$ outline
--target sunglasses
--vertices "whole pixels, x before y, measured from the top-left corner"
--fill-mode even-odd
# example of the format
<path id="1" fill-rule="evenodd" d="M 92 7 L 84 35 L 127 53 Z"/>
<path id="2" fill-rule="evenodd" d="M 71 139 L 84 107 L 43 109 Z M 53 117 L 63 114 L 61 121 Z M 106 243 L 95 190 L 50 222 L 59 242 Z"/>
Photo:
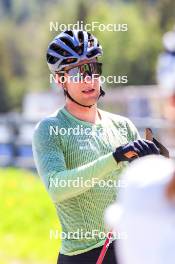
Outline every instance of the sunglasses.
<path id="1" fill-rule="evenodd" d="M 102 63 L 96 62 L 91 62 L 93 63 L 88 63 L 77 66 L 68 70 L 65 70 L 64 73 L 67 72 L 70 78 L 70 79 L 79 81 L 86 78 L 87 76 L 94 77 L 92 76 L 99 77 L 102 73 Z"/>

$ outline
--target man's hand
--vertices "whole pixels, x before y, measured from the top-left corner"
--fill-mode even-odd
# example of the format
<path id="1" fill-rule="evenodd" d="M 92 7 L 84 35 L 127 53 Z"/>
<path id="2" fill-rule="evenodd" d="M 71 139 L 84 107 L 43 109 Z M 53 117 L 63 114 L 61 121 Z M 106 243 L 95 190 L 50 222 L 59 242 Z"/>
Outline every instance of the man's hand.
<path id="1" fill-rule="evenodd" d="M 137 140 L 124 145 L 123 145 L 117 148 L 115 152 L 113 154 L 114 157 L 117 162 L 125 161 L 129 161 L 130 162 L 136 158 L 141 157 L 148 155 L 155 154 L 160 154 L 159 150 L 156 145 L 152 142 L 148 140 Z"/>

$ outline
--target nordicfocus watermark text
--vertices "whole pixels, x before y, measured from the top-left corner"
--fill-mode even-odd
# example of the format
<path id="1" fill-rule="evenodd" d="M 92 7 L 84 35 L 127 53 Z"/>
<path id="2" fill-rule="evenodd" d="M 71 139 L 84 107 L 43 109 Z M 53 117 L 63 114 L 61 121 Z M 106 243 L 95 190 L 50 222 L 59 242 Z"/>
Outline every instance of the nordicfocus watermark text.
<path id="1" fill-rule="evenodd" d="M 120 24 L 110 23 L 106 24 L 98 22 L 99 21 L 93 21 L 90 23 L 86 23 L 85 25 L 83 21 L 77 21 L 76 23 L 68 24 L 61 23 L 61 24 L 57 21 L 50 21 L 49 26 L 49 30 L 52 31 L 58 31 L 73 30 L 77 30 L 92 31 L 90 32 L 98 30 L 104 32 L 102 31 L 119 32 L 124 32 L 128 31 L 128 24 L 118 23 Z"/>
<path id="2" fill-rule="evenodd" d="M 58 135 L 65 136 L 102 136 L 106 134 L 110 135 L 112 132 L 111 133 L 111 128 L 107 126 L 99 127 L 94 126 L 90 127 L 84 127 L 83 125 L 79 125 L 72 127 L 64 128 L 66 127 L 61 127 L 57 125 L 50 125 L 49 128 L 49 135 L 52 136 L 60 136 Z M 124 127 L 121 132 L 123 136 L 125 136 L 127 135 L 127 131 Z"/>
<path id="3" fill-rule="evenodd" d="M 49 77 L 49 82 L 51 83 L 55 82 L 57 84 L 73 83 L 82 83 L 84 82 L 93 84 L 94 83 L 98 80 L 101 84 L 107 83 L 110 84 L 125 84 L 128 82 L 128 78 L 126 75 L 120 76 L 122 75 L 114 76 L 110 75 L 105 77 L 105 76 L 102 75 L 100 76 L 96 74 L 94 74 L 91 76 L 85 76 L 84 78 L 83 74 L 82 74 L 78 76 L 68 76 L 70 75 L 64 76 L 64 75 L 59 77 L 59 82 L 58 79 L 52 74 L 50 74 Z"/>
<path id="4" fill-rule="evenodd" d="M 107 232 L 99 231 L 100 230 L 85 231 L 82 229 L 78 229 L 75 231 L 64 233 L 66 232 L 61 232 L 58 230 L 54 230 L 50 229 L 50 233 L 49 236 L 51 240 L 54 239 L 62 239 L 60 240 L 67 239 L 65 240 L 70 239 L 78 240 L 81 239 L 96 239 L 105 240 L 108 236 L 109 238 L 109 232 L 105 233 Z M 113 232 L 113 239 L 127 239 L 127 233 L 125 232 Z"/>
<path id="5" fill-rule="evenodd" d="M 77 177 L 77 178 L 73 180 L 71 179 L 67 179 L 67 180 L 55 178 L 56 179 L 50 179 L 49 182 L 49 188 L 63 188 L 67 187 L 72 188 L 91 188 L 97 186 L 101 188 L 105 187 L 112 188 L 125 188 L 126 186 L 126 182 L 121 180 L 103 179 L 95 178 L 95 177 L 88 180 L 86 180 L 82 177 Z"/>

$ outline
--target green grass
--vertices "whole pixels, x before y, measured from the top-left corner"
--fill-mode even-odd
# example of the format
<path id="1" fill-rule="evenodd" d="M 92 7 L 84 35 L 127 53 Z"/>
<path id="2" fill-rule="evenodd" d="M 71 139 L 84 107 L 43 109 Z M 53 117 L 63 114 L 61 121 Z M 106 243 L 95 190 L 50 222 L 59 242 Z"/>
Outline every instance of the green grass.
<path id="1" fill-rule="evenodd" d="M 49 235 L 50 229 L 60 230 L 60 225 L 57 217 L 55 208 L 40 178 L 30 173 L 30 172 L 18 169 L 0 169 L 0 216 L 0 264 L 49 264 L 56 263 L 58 252 L 60 245 L 60 240 L 56 239 L 50 240 Z"/>

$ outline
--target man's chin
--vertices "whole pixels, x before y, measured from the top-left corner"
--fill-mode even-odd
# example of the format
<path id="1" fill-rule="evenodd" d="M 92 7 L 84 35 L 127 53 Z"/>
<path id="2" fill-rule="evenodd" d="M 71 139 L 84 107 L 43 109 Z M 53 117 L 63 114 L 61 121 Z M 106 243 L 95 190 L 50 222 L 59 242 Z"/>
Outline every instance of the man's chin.
<path id="1" fill-rule="evenodd" d="M 84 105 L 91 105 L 97 103 L 98 99 L 99 96 L 92 96 L 94 97 L 89 96 L 89 97 L 84 98 L 84 100 L 82 100 Z"/>

